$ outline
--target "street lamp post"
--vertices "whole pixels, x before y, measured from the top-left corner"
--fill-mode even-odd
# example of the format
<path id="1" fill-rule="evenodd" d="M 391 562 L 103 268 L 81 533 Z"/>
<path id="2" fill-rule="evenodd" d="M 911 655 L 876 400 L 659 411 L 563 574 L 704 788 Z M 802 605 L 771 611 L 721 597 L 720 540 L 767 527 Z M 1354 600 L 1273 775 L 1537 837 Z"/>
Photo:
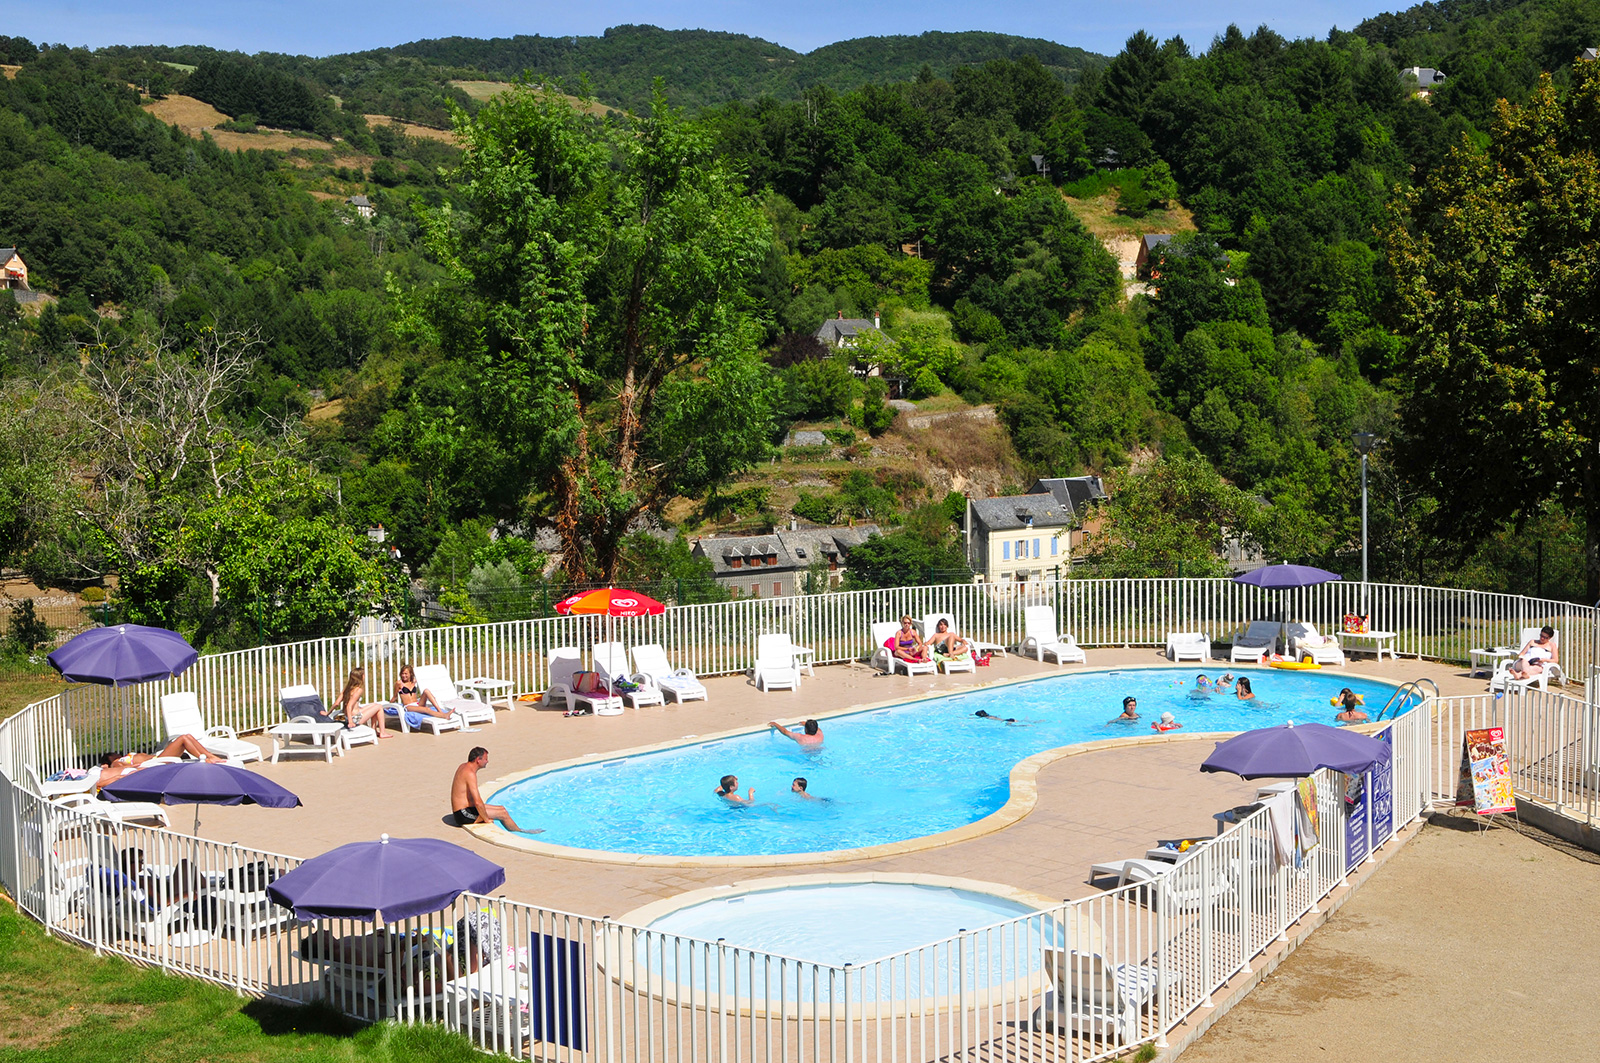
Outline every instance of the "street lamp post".
<path id="1" fill-rule="evenodd" d="M 1363 607 L 1365 607 L 1368 579 L 1368 486 L 1367 475 L 1369 455 L 1382 443 L 1374 432 L 1354 432 L 1352 436 L 1352 440 L 1361 457 L 1361 486 L 1362 498 L 1361 521 Z"/>

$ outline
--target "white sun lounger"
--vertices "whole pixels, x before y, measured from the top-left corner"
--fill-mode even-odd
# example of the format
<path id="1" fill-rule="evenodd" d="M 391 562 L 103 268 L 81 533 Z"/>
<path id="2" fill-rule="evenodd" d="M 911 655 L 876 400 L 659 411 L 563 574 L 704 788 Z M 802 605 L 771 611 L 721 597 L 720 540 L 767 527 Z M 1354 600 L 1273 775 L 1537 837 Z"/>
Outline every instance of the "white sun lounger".
<path id="1" fill-rule="evenodd" d="M 443 710 L 458 713 L 469 726 L 496 722 L 495 711 L 492 704 L 478 696 L 476 691 L 460 692 L 453 682 L 447 667 L 439 664 L 415 666 L 414 671 L 419 690 L 430 691 Z"/>
<path id="2" fill-rule="evenodd" d="M 946 622 L 948 631 L 961 635 L 967 642 L 969 650 L 960 656 L 936 658 L 936 663 L 940 665 L 945 673 L 976 671 L 976 654 L 982 651 L 977 641 L 963 634 L 957 625 L 953 616 L 947 613 L 932 613 L 924 616 L 921 622 L 922 635 L 925 641 L 937 633 L 938 622 L 942 619 Z"/>
<path id="3" fill-rule="evenodd" d="M 1267 620 L 1256 620 L 1250 622 L 1245 631 L 1233 638 L 1230 651 L 1230 663 L 1258 663 L 1262 657 L 1274 651 L 1281 628 L 1279 622 Z"/>
<path id="4" fill-rule="evenodd" d="M 205 727 L 198 705 L 197 695 L 193 692 L 178 692 L 162 696 L 161 707 L 166 736 L 170 739 L 185 734 L 191 735 L 212 754 L 226 758 L 229 763 L 238 765 L 263 759 L 261 748 L 255 743 L 238 738 L 233 728 L 221 725 L 210 728 Z"/>
<path id="5" fill-rule="evenodd" d="M 788 689 L 798 692 L 801 681 L 800 669 L 795 660 L 795 648 L 788 634 L 767 634 L 758 636 L 757 657 L 752 670 L 753 681 L 759 690 Z"/>
<path id="6" fill-rule="evenodd" d="M 895 621 L 873 623 L 870 630 L 874 648 L 868 662 L 891 675 L 901 670 L 908 676 L 936 673 L 938 667 L 931 657 L 921 662 L 907 661 L 896 656 L 885 644 L 889 639 L 894 637 L 901 625 Z"/>
<path id="7" fill-rule="evenodd" d="M 616 691 L 624 701 L 636 709 L 643 707 L 665 705 L 665 699 L 661 690 L 644 675 L 630 674 L 627 665 L 627 653 L 621 642 L 595 643 L 592 652 L 595 668 L 606 680 L 608 689 L 613 688 L 615 680 L 620 679 L 635 685 L 638 689 L 631 691 Z"/>
<path id="8" fill-rule="evenodd" d="M 1297 660 L 1309 657 L 1318 665 L 1347 665 L 1347 660 L 1336 637 L 1322 636 L 1311 624 L 1299 622 L 1287 625 L 1290 656 Z"/>
<path id="9" fill-rule="evenodd" d="M 1112 964 L 1100 955 L 1049 948 L 1044 953 L 1044 968 L 1050 983 L 1042 1005 L 1033 1013 L 1031 1027 L 1104 1041 L 1117 1046 L 1140 1041 L 1139 1016 L 1161 993 L 1173 993 L 1182 982 L 1178 971 L 1169 971 L 1164 980 L 1155 966 L 1147 964 Z"/>
<path id="10" fill-rule="evenodd" d="M 97 773 L 91 771 L 83 778 L 52 782 L 42 779 L 33 764 L 24 763 L 24 769 L 30 784 L 38 795 L 50 800 L 67 795 L 87 792 L 94 787 Z"/>
<path id="11" fill-rule="evenodd" d="M 1210 639 L 1204 632 L 1169 632 L 1166 641 L 1165 655 L 1176 664 L 1188 660 L 1204 663 L 1210 660 Z"/>
<path id="12" fill-rule="evenodd" d="M 107 820 L 119 826 L 134 820 L 156 820 L 162 827 L 169 826 L 168 814 L 165 806 L 150 802 L 110 802 L 88 793 L 67 794 L 55 799 L 53 803 L 61 807 Z"/>
<path id="13" fill-rule="evenodd" d="M 582 667 L 581 652 L 575 646 L 552 649 L 549 657 L 550 681 L 541 704 L 548 704 L 560 700 L 569 714 L 576 713 L 582 708 L 601 716 L 621 715 L 624 711 L 623 699 L 606 691 L 582 692 L 575 689 L 577 674 L 586 670 Z"/>
<path id="14" fill-rule="evenodd" d="M 658 690 L 680 702 L 707 699 L 707 690 L 692 670 L 685 667 L 672 668 L 664 648 L 657 644 L 646 644 L 633 647 L 632 658 L 637 675 L 647 678 Z"/>
<path id="15" fill-rule="evenodd" d="M 1018 647 L 1019 655 L 1033 656 L 1043 664 L 1047 656 L 1054 656 L 1058 665 L 1069 662 L 1086 663 L 1086 654 L 1070 633 L 1058 633 L 1055 609 L 1050 606 L 1029 606 L 1024 611 L 1025 635 Z"/>

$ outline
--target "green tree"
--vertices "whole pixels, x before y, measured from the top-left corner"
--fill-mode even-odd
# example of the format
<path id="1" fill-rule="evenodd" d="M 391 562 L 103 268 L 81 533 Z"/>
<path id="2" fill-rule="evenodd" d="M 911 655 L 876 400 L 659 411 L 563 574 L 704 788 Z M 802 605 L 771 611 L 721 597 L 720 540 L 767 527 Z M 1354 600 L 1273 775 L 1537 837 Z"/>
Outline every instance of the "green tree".
<path id="1" fill-rule="evenodd" d="M 1390 255 L 1398 281 L 1402 320 L 1413 337 L 1413 396 L 1404 408 L 1405 446 L 1395 448 L 1439 502 L 1433 518 L 1463 550 L 1508 515 L 1529 516 L 1553 498 L 1586 523 L 1586 599 L 1600 598 L 1600 343 L 1600 301 L 1595 298 L 1600 252 L 1594 221 L 1600 214 L 1600 170 L 1594 161 L 1600 140 L 1600 63 L 1575 63 L 1571 91 L 1561 93 L 1547 75 L 1525 107 L 1500 103 L 1487 149 L 1458 148 L 1423 189 L 1405 198 L 1389 230 Z"/>
<path id="2" fill-rule="evenodd" d="M 854 590 L 926 584 L 930 581 L 958 583 L 970 581 L 971 573 L 961 546 L 954 536 L 945 535 L 933 540 L 917 529 L 908 528 L 885 535 L 873 535 L 850 552 L 842 583 L 845 590 Z"/>
<path id="3" fill-rule="evenodd" d="M 1103 523 L 1085 555 L 1099 576 L 1135 578 L 1184 576 L 1222 576 L 1229 571 L 1224 552 L 1227 541 L 1234 538 L 1247 545 L 1257 544 L 1265 519 L 1260 504 L 1244 492 L 1224 482 L 1210 465 L 1198 457 L 1167 457 L 1143 473 L 1114 477 L 1108 486 L 1111 498 L 1103 510 Z"/>
<path id="4" fill-rule="evenodd" d="M 770 419 L 769 384 L 755 349 L 763 331 L 752 315 L 744 286 L 759 272 L 772 242 L 768 224 L 727 165 L 713 156 L 710 139 L 671 110 L 658 89 L 652 116 L 601 124 L 571 106 L 563 96 L 521 84 L 456 125 L 466 150 L 458 173 L 467 211 L 438 210 L 428 216 L 431 245 L 449 265 L 454 280 L 426 302 L 438 314 L 426 327 L 452 354 L 472 359 L 480 376 L 478 419 L 498 438 L 511 440 L 511 464 L 530 517 L 551 520 L 562 539 L 564 564 L 574 580 L 612 580 L 618 571 L 620 542 L 639 515 L 657 510 L 674 495 L 698 496 L 766 453 Z"/>

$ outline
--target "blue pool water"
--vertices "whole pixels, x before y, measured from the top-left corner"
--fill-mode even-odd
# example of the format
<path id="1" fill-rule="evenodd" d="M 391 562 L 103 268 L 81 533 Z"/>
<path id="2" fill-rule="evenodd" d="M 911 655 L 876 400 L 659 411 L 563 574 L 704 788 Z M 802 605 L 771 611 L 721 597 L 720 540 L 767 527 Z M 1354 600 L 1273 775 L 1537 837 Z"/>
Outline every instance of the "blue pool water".
<path id="1" fill-rule="evenodd" d="M 1018 762 L 1038 752 L 1082 742 L 1150 733 L 1149 723 L 1170 710 L 1188 732 L 1235 732 L 1292 720 L 1334 722 L 1329 700 L 1344 685 L 1362 694 L 1374 714 L 1391 697 L 1393 686 L 1337 673 L 1249 669 L 1257 697 L 1253 702 L 1194 691 L 1195 669 L 1159 668 L 1063 675 L 991 690 L 980 690 L 823 720 L 825 744 L 813 753 L 770 730 L 546 772 L 501 788 L 490 800 L 506 805 L 520 825 L 545 828 L 538 840 L 578 848 L 645 854 L 693 856 L 807 853 L 885 844 L 960 827 L 997 811 L 1009 798 L 1009 772 Z M 737 774 L 741 793 L 754 786 L 755 806 L 737 807 L 713 795 L 723 774 Z M 773 712 L 788 716 L 805 710 L 802 696 L 772 695 Z M 1140 722 L 1111 723 L 1125 695 L 1138 697 Z M 816 800 L 805 800 L 789 792 L 795 776 L 805 776 Z M 1013 725 L 976 718 L 979 709 L 1017 720 Z M 1204 753 L 1196 746 L 1196 768 Z"/>
<path id="2" fill-rule="evenodd" d="M 854 1000 L 898 999 L 949 994 L 956 966 L 970 989 L 1004 983 L 1038 970 L 1044 947 L 1061 947 L 1063 930 L 1053 919 L 1016 900 L 985 893 L 909 883 L 860 882 L 791 886 L 732 894 L 681 908 L 653 920 L 648 927 L 660 933 L 635 944 L 636 960 L 655 977 L 715 993 L 733 993 L 768 1000 L 843 999 L 845 988 L 838 974 L 817 976 L 806 965 L 774 966 L 764 961 L 752 972 L 748 955 L 731 953 L 742 948 L 823 965 L 861 964 L 1015 919 L 1002 930 L 923 950 L 912 963 L 859 971 L 849 993 Z M 720 938 L 729 948 L 721 951 L 711 944 Z M 964 962 L 952 965 L 959 950 Z"/>

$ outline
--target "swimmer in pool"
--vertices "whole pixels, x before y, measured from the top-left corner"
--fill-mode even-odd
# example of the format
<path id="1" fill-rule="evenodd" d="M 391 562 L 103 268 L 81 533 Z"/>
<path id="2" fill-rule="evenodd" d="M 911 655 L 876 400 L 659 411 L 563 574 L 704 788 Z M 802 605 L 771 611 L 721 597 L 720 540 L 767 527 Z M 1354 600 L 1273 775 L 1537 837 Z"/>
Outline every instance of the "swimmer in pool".
<path id="1" fill-rule="evenodd" d="M 1121 715 L 1114 719 L 1112 723 L 1137 721 L 1139 717 L 1136 698 L 1129 696 L 1123 699 Z"/>
<path id="2" fill-rule="evenodd" d="M 1363 711 L 1360 697 L 1347 687 L 1341 690 L 1339 699 L 1341 710 L 1336 716 L 1336 721 L 1340 723 L 1363 723 L 1368 722 L 1368 715 Z"/>
<path id="3" fill-rule="evenodd" d="M 1251 700 L 1255 698 L 1249 677 L 1240 676 L 1237 681 L 1235 695 L 1240 700 Z"/>
<path id="4" fill-rule="evenodd" d="M 1218 692 L 1225 692 L 1227 688 L 1234 684 L 1234 678 L 1231 672 L 1226 672 L 1214 683 L 1214 689 Z"/>
<path id="5" fill-rule="evenodd" d="M 975 712 L 974 716 L 979 718 L 1012 724 L 1016 722 L 1014 718 L 1002 718 L 987 712 L 986 710 L 980 709 Z"/>
<path id="6" fill-rule="evenodd" d="M 1151 724 L 1151 729 L 1155 731 L 1162 732 L 1173 730 L 1180 729 L 1184 726 L 1176 720 L 1172 713 L 1168 712 L 1162 714 L 1159 722 Z"/>
<path id="7" fill-rule="evenodd" d="M 809 793 L 807 787 L 808 785 L 806 777 L 797 777 L 792 781 L 791 788 L 791 792 L 803 799 L 808 800 L 819 800 L 819 798 Z"/>
<path id="8" fill-rule="evenodd" d="M 743 806 L 753 805 L 753 787 L 749 788 L 745 797 L 740 797 L 738 793 L 738 779 L 736 775 L 729 774 L 721 778 L 719 788 L 713 792 L 717 795 L 732 804 Z"/>
<path id="9" fill-rule="evenodd" d="M 812 747 L 820 747 L 824 739 L 820 726 L 815 719 L 808 719 L 804 721 L 802 732 L 793 731 L 776 721 L 769 721 L 769 726 L 788 738 L 794 741 L 803 748 Z"/>

